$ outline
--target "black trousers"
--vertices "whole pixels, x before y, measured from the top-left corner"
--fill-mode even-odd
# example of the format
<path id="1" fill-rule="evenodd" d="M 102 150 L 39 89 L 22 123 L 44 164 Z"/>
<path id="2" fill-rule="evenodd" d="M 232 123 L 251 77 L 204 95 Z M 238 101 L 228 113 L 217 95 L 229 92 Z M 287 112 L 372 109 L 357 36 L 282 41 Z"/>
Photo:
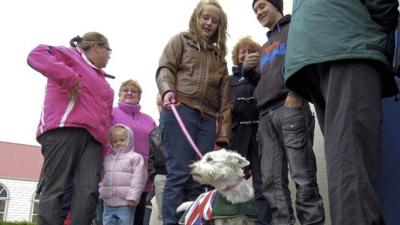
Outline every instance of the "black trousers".
<path id="1" fill-rule="evenodd" d="M 231 142 L 230 149 L 236 151 L 246 158 L 250 163 L 250 168 L 252 172 L 252 177 L 254 192 L 254 198 L 257 209 L 257 220 L 256 225 L 269 225 L 271 221 L 271 212 L 267 201 L 263 195 L 261 190 L 262 186 L 262 181 L 260 165 L 260 155 L 258 149 L 257 132 L 258 128 L 258 124 L 252 124 L 250 125 L 240 125 L 232 130 L 232 138 Z"/>
<path id="2" fill-rule="evenodd" d="M 330 205 L 332 225 L 379 225 L 384 224 L 374 187 L 374 183 L 376 179 L 379 166 L 381 147 L 381 127 L 382 107 L 381 103 L 382 81 L 382 75 L 378 63 L 368 60 L 343 60 L 318 64 L 306 67 L 301 72 L 307 79 L 307 91 L 315 107 L 321 129 L 324 134 Z"/>
<path id="3" fill-rule="evenodd" d="M 40 182 L 38 185 L 38 192 L 40 192 L 40 198 L 38 210 L 39 225 L 52 225 L 63 224 L 62 217 L 62 201 L 67 186 L 72 182 L 73 190 L 71 206 L 71 225 L 90 225 L 92 220 L 95 216 L 95 211 L 98 199 L 98 185 L 100 178 L 101 169 L 103 157 L 102 149 L 102 145 L 94 139 L 85 129 L 79 128 L 59 128 L 44 133 L 40 138 L 40 142 L 42 146 L 42 152 L 44 159 Z"/>
<path id="4" fill-rule="evenodd" d="M 148 193 L 149 192 L 142 192 L 139 204 L 136 207 L 134 221 L 134 225 L 143 225 L 144 223 L 145 212 L 146 206 L 146 200 Z"/>

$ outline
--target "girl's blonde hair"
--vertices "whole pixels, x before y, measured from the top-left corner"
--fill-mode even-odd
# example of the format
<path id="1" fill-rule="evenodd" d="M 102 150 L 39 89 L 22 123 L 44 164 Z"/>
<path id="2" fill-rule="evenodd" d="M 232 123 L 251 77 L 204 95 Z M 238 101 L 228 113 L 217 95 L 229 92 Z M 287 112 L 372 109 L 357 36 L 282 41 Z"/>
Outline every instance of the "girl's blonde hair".
<path id="1" fill-rule="evenodd" d="M 226 45 L 227 29 L 227 17 L 225 13 L 219 3 L 215 0 L 201 0 L 196 7 L 193 12 L 190 19 L 189 26 L 189 32 L 195 35 L 202 46 L 206 47 L 210 46 L 216 50 L 217 55 L 220 60 L 223 60 L 226 55 L 227 51 Z M 200 27 L 198 22 L 201 13 L 206 5 L 212 5 L 216 7 L 220 10 L 218 30 L 215 33 L 210 39 L 210 43 L 209 43 L 201 37 L 201 32 Z"/>
<path id="2" fill-rule="evenodd" d="M 126 127 L 119 125 L 114 125 L 116 126 L 112 126 L 109 131 L 109 137 L 111 140 L 112 134 L 114 134 L 116 132 L 124 132 L 122 133 L 128 137 L 129 137 L 129 132 L 126 128 Z"/>
<path id="3" fill-rule="evenodd" d="M 238 59 L 240 49 L 247 48 L 253 53 L 259 51 L 261 47 L 261 45 L 256 42 L 252 40 L 250 36 L 246 36 L 246 37 L 241 38 L 238 42 L 234 47 L 232 51 L 232 60 L 234 65 L 238 65 L 239 63 L 239 57 Z"/>

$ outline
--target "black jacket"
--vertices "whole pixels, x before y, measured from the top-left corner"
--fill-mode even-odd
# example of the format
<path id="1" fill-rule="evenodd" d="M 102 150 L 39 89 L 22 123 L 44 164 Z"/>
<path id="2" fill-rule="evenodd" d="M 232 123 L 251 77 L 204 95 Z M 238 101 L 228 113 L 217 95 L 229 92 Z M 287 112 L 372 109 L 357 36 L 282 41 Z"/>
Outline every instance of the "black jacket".
<path id="1" fill-rule="evenodd" d="M 166 175 L 167 173 L 165 163 L 165 150 L 162 141 L 161 133 L 159 127 L 160 126 L 156 126 L 150 133 L 150 147 L 149 168 L 149 175 L 152 181 L 153 180 L 154 180 L 155 175 L 159 174 L 162 175 Z"/>
<path id="2" fill-rule="evenodd" d="M 232 68 L 233 74 L 229 79 L 231 100 L 232 104 L 232 125 L 231 142 L 229 148 L 239 153 L 250 160 L 248 157 L 250 152 L 257 152 L 258 147 L 256 140 L 256 136 L 258 124 L 258 116 L 259 114 L 255 100 L 253 96 L 255 88 L 255 86 L 242 76 L 242 64 L 240 64 Z"/>
<path id="3" fill-rule="evenodd" d="M 233 75 L 229 77 L 230 93 L 231 97 L 232 109 L 232 131 L 240 125 L 240 122 L 251 122 L 258 121 L 258 114 L 259 114 L 254 96 L 253 97 L 255 86 L 248 81 L 247 79 L 243 77 L 241 71 L 242 64 L 237 65 L 232 68 Z"/>

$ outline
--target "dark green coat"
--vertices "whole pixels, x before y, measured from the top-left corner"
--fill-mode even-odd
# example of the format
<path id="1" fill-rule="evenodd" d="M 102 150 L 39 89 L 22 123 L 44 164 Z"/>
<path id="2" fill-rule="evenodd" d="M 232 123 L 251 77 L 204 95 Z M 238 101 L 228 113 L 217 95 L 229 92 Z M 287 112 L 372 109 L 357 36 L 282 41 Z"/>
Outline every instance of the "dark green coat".
<path id="1" fill-rule="evenodd" d="M 301 93 L 301 83 L 297 78 L 295 83 L 292 78 L 300 70 L 307 65 L 330 61 L 345 59 L 369 59 L 379 61 L 388 68 L 390 67 L 391 53 L 393 49 L 393 43 L 388 34 L 396 27 L 398 15 L 398 0 L 393 0 L 293 0 L 293 12 L 291 25 L 289 31 L 287 46 L 287 52 L 285 66 L 285 78 L 287 87 Z M 384 89 L 387 95 L 394 94 L 392 90 L 388 90 L 395 87 L 393 75 L 388 69 L 384 81 Z"/>

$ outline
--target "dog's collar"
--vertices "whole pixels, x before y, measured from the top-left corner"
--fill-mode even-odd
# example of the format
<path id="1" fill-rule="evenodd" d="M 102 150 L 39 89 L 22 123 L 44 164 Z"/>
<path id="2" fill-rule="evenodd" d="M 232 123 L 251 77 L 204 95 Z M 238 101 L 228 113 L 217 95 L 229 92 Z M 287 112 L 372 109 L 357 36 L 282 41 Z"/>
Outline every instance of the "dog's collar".
<path id="1" fill-rule="evenodd" d="M 235 182 L 235 183 L 224 188 L 223 191 L 229 191 L 235 188 L 241 184 L 243 180 L 243 177 L 242 177 Z"/>

